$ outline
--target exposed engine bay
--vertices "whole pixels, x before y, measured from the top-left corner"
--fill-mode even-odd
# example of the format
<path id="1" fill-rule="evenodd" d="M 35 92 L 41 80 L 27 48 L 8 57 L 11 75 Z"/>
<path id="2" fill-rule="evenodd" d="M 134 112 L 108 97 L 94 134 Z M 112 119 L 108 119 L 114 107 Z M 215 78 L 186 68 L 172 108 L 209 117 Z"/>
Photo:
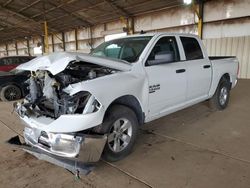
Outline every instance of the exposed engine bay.
<path id="1" fill-rule="evenodd" d="M 117 70 L 112 69 L 98 65 L 92 64 L 90 63 L 73 61 L 68 65 L 66 69 L 56 75 L 52 75 L 49 71 L 43 70 L 39 70 L 35 72 L 31 72 L 31 76 L 27 81 L 28 85 L 29 93 L 25 98 L 22 104 L 22 109 L 20 109 L 20 113 L 24 113 L 23 115 L 31 116 L 29 115 L 52 117 L 50 118 L 57 119 L 60 115 L 67 114 L 73 114 L 77 113 L 81 114 L 96 111 L 100 105 L 89 92 L 81 91 L 72 96 L 71 96 L 63 90 L 71 84 L 89 80 L 115 73 Z M 86 110 L 85 107 L 89 101 L 93 100 L 92 101 L 92 106 Z"/>

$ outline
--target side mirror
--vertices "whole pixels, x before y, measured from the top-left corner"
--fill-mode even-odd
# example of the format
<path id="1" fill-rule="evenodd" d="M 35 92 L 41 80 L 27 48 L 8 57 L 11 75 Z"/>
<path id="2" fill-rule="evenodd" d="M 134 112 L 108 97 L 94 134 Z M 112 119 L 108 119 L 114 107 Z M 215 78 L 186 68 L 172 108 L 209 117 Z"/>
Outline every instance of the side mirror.
<path id="1" fill-rule="evenodd" d="M 155 55 L 155 59 L 153 60 L 149 60 L 148 59 L 147 64 L 151 66 L 153 65 L 156 65 L 170 63 L 174 61 L 174 56 L 173 52 L 169 51 L 164 51 L 160 52 Z"/>

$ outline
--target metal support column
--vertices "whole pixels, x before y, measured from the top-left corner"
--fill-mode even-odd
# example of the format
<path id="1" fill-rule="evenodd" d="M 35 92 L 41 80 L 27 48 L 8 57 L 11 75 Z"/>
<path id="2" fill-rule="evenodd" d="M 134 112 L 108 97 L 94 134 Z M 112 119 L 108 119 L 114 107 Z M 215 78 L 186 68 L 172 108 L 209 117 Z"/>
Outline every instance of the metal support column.
<path id="1" fill-rule="evenodd" d="M 45 51 L 43 52 L 48 53 L 49 51 L 48 36 L 48 30 L 47 21 L 44 21 L 44 39 L 45 49 L 44 47 Z"/>
<path id="2" fill-rule="evenodd" d="M 104 23 L 104 31 L 107 31 L 107 25 L 108 24 Z"/>
<path id="3" fill-rule="evenodd" d="M 128 33 L 130 35 L 134 34 L 134 19 L 135 18 L 131 17 L 127 19 L 127 23 Z"/>
<path id="4" fill-rule="evenodd" d="M 52 52 L 54 52 L 55 51 L 54 46 L 54 34 L 52 32 L 51 36 L 52 44 Z"/>
<path id="5" fill-rule="evenodd" d="M 89 46 L 90 44 L 90 49 L 92 52 L 93 48 L 93 35 L 92 31 L 93 33 L 92 28 L 91 26 L 89 27 L 90 33 L 90 41 Z"/>
<path id="6" fill-rule="evenodd" d="M 41 36 L 41 42 L 43 53 L 44 55 L 45 51 L 45 37 L 43 36 Z M 39 46 L 40 45 L 36 46 L 39 47 Z M 39 44 L 39 43 L 38 42 L 38 44 Z"/>
<path id="7" fill-rule="evenodd" d="M 6 42 L 5 46 L 6 50 L 6 55 L 8 56 L 9 55 L 8 50 L 8 44 Z"/>
<path id="8" fill-rule="evenodd" d="M 18 50 L 17 41 L 15 41 L 15 45 L 16 55 L 18 55 Z"/>
<path id="9" fill-rule="evenodd" d="M 78 47 L 78 29 L 76 27 L 75 32 L 75 46 L 76 52 L 79 48 Z"/>
<path id="10" fill-rule="evenodd" d="M 203 16 L 204 4 L 203 0 L 200 0 L 199 3 L 199 15 L 198 28 L 198 32 L 201 39 L 202 39 L 203 35 Z"/>
<path id="11" fill-rule="evenodd" d="M 30 48 L 29 39 L 26 40 L 27 46 L 27 51 L 29 56 L 31 56 L 30 52 Z"/>
<path id="12" fill-rule="evenodd" d="M 204 5 L 204 1 L 202 0 L 197 0 L 197 3 L 193 4 L 193 8 L 198 18 L 198 34 L 202 40 L 203 32 L 203 17 Z"/>
<path id="13" fill-rule="evenodd" d="M 63 50 L 66 51 L 65 40 L 65 36 L 64 32 L 60 33 L 62 34 L 62 38 L 63 46 Z"/>

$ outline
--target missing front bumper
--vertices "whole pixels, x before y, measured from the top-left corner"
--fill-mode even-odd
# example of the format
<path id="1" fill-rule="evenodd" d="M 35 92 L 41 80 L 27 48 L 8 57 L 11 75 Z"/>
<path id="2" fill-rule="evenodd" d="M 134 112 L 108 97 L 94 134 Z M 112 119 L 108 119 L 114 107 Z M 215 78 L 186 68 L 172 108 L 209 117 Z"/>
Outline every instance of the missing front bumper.
<path id="1" fill-rule="evenodd" d="M 64 168 L 70 171 L 75 174 L 79 173 L 79 172 L 86 175 L 87 174 L 91 171 L 92 167 L 91 163 L 99 161 L 105 144 L 107 139 L 107 136 L 103 135 L 102 136 L 98 135 L 85 135 L 81 144 L 81 147 L 79 153 L 76 157 L 64 157 L 56 155 L 41 148 L 36 145 L 29 145 L 20 141 L 19 136 L 14 137 L 7 141 L 7 143 L 11 144 L 13 146 L 20 148 L 29 153 L 33 155 L 37 158 L 51 163 Z"/>

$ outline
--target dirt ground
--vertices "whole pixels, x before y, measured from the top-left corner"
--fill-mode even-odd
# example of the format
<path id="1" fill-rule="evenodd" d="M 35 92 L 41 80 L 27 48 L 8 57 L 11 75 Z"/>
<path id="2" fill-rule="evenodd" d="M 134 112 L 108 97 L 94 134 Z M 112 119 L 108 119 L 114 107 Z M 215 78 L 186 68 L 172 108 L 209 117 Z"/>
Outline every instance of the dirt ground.
<path id="1" fill-rule="evenodd" d="M 92 172 L 86 176 L 81 176 L 80 180 L 64 169 L 40 160 L 20 150 L 17 150 L 4 143 L 7 140 L 18 133 L 21 134 L 23 127 L 16 115 L 11 113 L 12 109 L 12 103 L 8 103 L 0 102 L 0 187 L 6 188 L 19 187 L 41 187 L 46 188 L 53 187 L 84 187 L 88 188 L 101 187 L 99 188 L 112 187 L 116 188 L 123 187 L 139 187 L 204 188 L 244 188 L 250 187 L 250 80 L 240 80 L 236 88 L 232 90 L 229 106 L 226 110 L 213 112 L 207 107 L 206 103 L 202 103 L 152 122 L 143 126 L 136 144 L 133 153 L 124 160 L 111 164 L 104 161 L 98 162 Z"/>

